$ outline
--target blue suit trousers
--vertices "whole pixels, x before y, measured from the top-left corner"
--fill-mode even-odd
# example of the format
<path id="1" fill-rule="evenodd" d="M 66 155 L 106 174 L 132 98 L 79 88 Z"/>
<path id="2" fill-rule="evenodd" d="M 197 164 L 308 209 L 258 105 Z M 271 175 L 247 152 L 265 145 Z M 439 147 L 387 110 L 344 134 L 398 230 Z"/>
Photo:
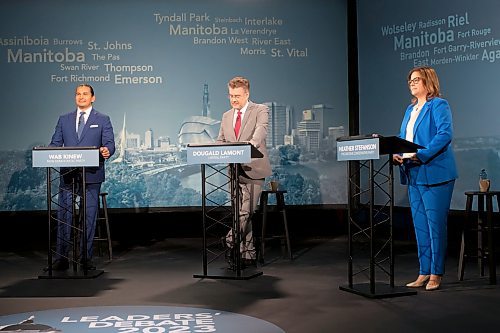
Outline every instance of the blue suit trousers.
<path id="1" fill-rule="evenodd" d="M 455 180 L 443 184 L 437 185 L 408 185 L 408 192 L 418 249 L 418 255 L 420 266 L 420 270 L 419 274 L 426 275 L 432 274 L 439 275 L 444 274 L 444 270 L 447 245 L 447 218 L 450 206 Z"/>
<path id="2" fill-rule="evenodd" d="M 58 213 L 57 240 L 56 245 L 58 254 L 57 257 L 68 257 L 73 243 L 71 240 L 71 235 L 73 223 L 73 215 L 72 211 L 73 197 L 71 184 L 65 184 L 60 187 L 59 191 L 58 202 L 59 206 Z M 101 183 L 91 183 L 86 185 L 86 237 L 82 237 L 80 244 L 80 257 L 82 256 L 83 250 L 83 242 L 86 242 L 87 254 L 87 258 L 91 260 L 93 253 L 93 241 L 95 233 L 96 222 L 98 207 L 98 203 Z M 82 195 L 79 190 L 79 195 Z"/>

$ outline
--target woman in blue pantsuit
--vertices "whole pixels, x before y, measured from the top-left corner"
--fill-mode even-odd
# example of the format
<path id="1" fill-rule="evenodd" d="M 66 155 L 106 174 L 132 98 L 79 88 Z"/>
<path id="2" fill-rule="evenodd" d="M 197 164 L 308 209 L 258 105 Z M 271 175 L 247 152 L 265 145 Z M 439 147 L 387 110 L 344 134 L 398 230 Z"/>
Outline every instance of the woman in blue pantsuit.
<path id="1" fill-rule="evenodd" d="M 440 97 L 440 91 L 438 78 L 434 69 L 429 67 L 418 67 L 412 69 L 408 75 L 408 85 L 413 98 L 411 103 L 406 110 L 401 126 L 400 137 L 424 147 L 411 154 L 393 155 L 393 162 L 400 165 L 401 183 L 408 186 L 408 192 L 418 249 L 420 268 L 418 277 L 415 281 L 408 283 L 406 287 L 424 287 L 428 290 L 434 290 L 439 288 L 444 270 L 444 266 L 447 242 L 447 217 L 450 206 L 457 171 L 451 143 L 453 135 L 452 115 L 448 102 Z"/>

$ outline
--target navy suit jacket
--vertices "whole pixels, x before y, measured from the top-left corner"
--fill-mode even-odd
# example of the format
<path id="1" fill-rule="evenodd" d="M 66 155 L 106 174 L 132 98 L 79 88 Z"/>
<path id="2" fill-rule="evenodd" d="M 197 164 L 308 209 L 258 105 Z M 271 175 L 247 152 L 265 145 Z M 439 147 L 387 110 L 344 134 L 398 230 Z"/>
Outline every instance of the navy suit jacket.
<path id="1" fill-rule="evenodd" d="M 76 131 L 76 124 L 77 110 L 60 116 L 49 146 L 64 147 L 87 147 L 92 146 L 99 147 L 107 147 L 112 156 L 115 151 L 115 146 L 113 128 L 109 117 L 92 109 L 85 125 L 80 140 Z M 99 163 L 99 167 L 86 167 L 86 183 L 102 183 L 105 179 L 105 169 L 104 164 L 105 160 L 100 154 Z"/>
<path id="2" fill-rule="evenodd" d="M 442 98 L 434 97 L 425 103 L 416 120 L 414 127 L 414 137 L 413 142 L 424 147 L 423 149 L 418 149 L 416 155 L 421 162 L 421 164 L 410 161 L 406 161 L 401 167 L 401 180 L 402 184 L 420 185 L 432 185 L 446 182 L 458 178 L 457 169 L 451 143 L 453 136 L 452 114 L 448 102 Z M 402 123 L 399 136 L 404 139 L 406 136 L 406 128 L 410 118 L 410 114 L 414 106 L 413 104 L 407 107 Z"/>

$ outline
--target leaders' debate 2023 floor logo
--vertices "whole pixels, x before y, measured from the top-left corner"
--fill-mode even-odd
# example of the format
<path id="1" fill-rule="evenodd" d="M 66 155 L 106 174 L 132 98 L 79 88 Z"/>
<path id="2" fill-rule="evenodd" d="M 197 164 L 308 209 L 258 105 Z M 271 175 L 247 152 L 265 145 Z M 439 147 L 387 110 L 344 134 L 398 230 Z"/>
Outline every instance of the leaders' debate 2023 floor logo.
<path id="1" fill-rule="evenodd" d="M 205 333 L 213 332 L 226 333 L 257 333 L 261 332 L 272 333 L 285 333 L 280 328 L 268 322 L 252 317 L 234 313 L 201 308 L 154 306 L 105 306 L 101 307 L 90 307 L 59 309 L 17 314 L 0 317 L 0 332 L 26 332 L 33 333 L 37 332 L 52 333 L 60 332 L 71 333 L 75 332 L 118 333 Z"/>

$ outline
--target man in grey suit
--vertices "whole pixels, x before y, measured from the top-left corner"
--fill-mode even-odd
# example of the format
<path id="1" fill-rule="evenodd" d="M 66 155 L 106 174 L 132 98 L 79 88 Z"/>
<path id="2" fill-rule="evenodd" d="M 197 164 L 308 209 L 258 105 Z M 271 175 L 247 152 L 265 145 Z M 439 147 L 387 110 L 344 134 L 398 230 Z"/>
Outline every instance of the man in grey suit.
<path id="1" fill-rule="evenodd" d="M 228 82 L 229 99 L 232 108 L 223 114 L 217 142 L 249 142 L 263 154 L 263 158 L 252 159 L 250 163 L 240 165 L 239 174 L 239 183 L 240 197 L 239 210 L 241 241 L 240 247 L 243 263 L 247 265 L 254 265 L 256 257 L 252 231 L 251 217 L 256 208 L 262 189 L 265 177 L 270 176 L 272 172 L 266 147 L 266 142 L 268 122 L 268 109 L 266 105 L 249 102 L 250 90 L 249 81 L 243 77 L 235 77 Z M 226 244 L 232 245 L 232 232 L 230 231 L 226 237 Z"/>

